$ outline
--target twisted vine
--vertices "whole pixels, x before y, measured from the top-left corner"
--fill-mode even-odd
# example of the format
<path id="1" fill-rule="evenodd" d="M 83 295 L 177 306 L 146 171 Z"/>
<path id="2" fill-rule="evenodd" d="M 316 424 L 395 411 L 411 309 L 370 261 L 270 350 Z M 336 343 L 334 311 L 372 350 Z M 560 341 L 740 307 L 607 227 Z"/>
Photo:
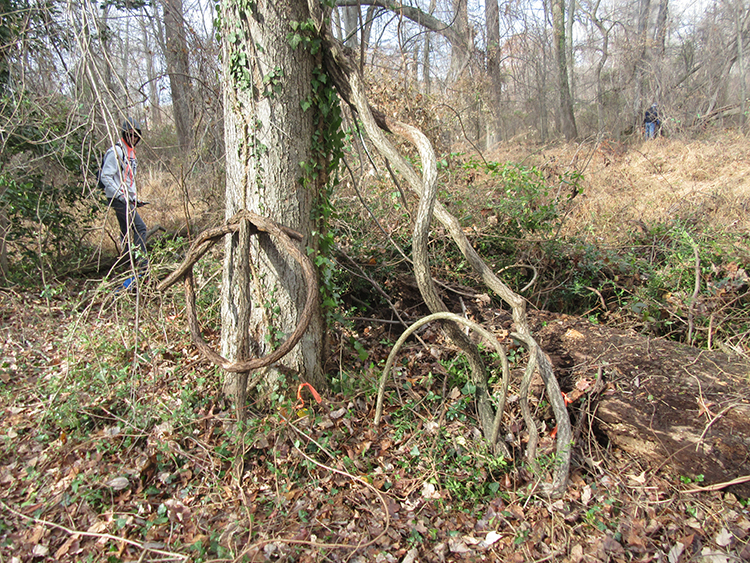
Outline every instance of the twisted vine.
<path id="1" fill-rule="evenodd" d="M 564 400 L 550 362 L 531 334 L 526 314 L 525 301 L 498 278 L 479 255 L 464 234 L 459 222 L 435 199 L 434 152 L 430 143 L 419 131 L 375 111 L 370 107 L 365 94 L 364 84 L 356 66 L 337 41 L 330 39 L 328 43 L 328 72 L 334 79 L 341 96 L 355 108 L 366 132 L 381 153 L 406 179 L 409 186 L 421 198 L 413 237 L 415 274 L 425 301 L 433 312 L 440 309 L 442 302 L 434 300 L 436 293 L 431 281 L 424 242 L 433 216 L 444 226 L 466 259 L 479 274 L 486 285 L 511 307 L 515 328 L 514 337 L 526 344 L 530 357 L 524 379 L 530 379 L 535 367 L 542 377 L 557 423 L 556 464 L 553 474 L 553 482 L 543 489 L 550 495 L 560 495 L 566 486 L 571 456 L 572 429 Z M 400 135 L 416 144 L 422 160 L 423 177 L 419 175 L 387 138 L 384 131 Z M 488 395 L 485 389 L 482 393 L 478 388 L 478 404 L 486 439 L 497 438 L 497 434 L 486 429 L 495 427 L 495 417 L 487 415 Z M 530 435 L 536 437 L 536 427 L 529 414 L 525 419 Z M 472 364 L 473 351 L 467 350 L 473 372 L 484 367 Z M 535 456 L 536 440 L 526 452 L 531 459 Z"/>
<path id="2" fill-rule="evenodd" d="M 311 320 L 317 292 L 317 287 L 313 265 L 291 240 L 302 240 L 302 235 L 247 210 L 243 210 L 230 219 L 222 226 L 206 230 L 194 241 L 181 265 L 168 277 L 157 285 L 158 291 L 163 291 L 184 278 L 186 301 L 186 313 L 192 341 L 204 356 L 212 362 L 230 373 L 250 372 L 273 364 L 285 356 L 299 342 Z M 306 301 L 297 326 L 291 335 L 276 350 L 265 356 L 244 361 L 232 362 L 219 354 L 203 339 L 196 312 L 194 283 L 193 282 L 193 266 L 212 246 L 227 234 L 239 231 L 243 221 L 249 222 L 249 235 L 265 232 L 274 237 L 278 243 L 301 267 L 306 287 Z"/>

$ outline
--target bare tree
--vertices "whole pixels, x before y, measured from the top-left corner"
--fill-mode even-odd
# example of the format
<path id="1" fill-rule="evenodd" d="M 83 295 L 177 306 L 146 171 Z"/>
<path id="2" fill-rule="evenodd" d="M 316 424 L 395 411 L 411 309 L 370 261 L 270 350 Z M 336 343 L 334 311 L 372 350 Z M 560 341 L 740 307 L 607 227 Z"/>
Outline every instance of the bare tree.
<path id="1" fill-rule="evenodd" d="M 487 73 L 489 77 L 491 112 L 494 118 L 488 127 L 487 142 L 488 146 L 502 139 L 501 114 L 502 86 L 502 73 L 500 65 L 500 28 L 499 9 L 497 0 L 485 0 L 486 35 L 486 63 Z"/>
<path id="2" fill-rule="evenodd" d="M 173 112 L 178 141 L 183 150 L 189 150 L 193 143 L 193 124 L 194 116 L 192 86 L 190 76 L 189 52 L 186 35 L 184 22 L 182 0 L 163 0 L 162 5 L 164 16 L 165 48 L 165 54 L 167 70 L 170 80 Z"/>
<path id="3" fill-rule="evenodd" d="M 565 5 L 564 0 L 552 0 L 553 36 L 554 51 L 556 60 L 559 95 L 559 106 L 561 125 L 561 131 L 567 140 L 574 139 L 578 136 L 573 108 L 573 100 L 568 79 L 568 62 L 566 54 L 565 11 Z"/>

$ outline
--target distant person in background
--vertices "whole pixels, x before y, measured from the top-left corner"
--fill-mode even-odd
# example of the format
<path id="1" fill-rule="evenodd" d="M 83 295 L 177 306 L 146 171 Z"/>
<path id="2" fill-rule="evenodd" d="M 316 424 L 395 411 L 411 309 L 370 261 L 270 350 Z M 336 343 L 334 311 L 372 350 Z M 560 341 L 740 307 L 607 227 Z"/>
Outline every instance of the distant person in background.
<path id="1" fill-rule="evenodd" d="M 141 131 L 139 123 L 134 118 L 128 118 L 122 123 L 121 138 L 105 153 L 99 177 L 99 186 L 103 189 L 110 206 L 114 210 L 120 227 L 122 248 L 123 255 L 130 253 L 130 237 L 132 233 L 134 241 L 140 251 L 135 262 L 142 271 L 148 264 L 146 243 L 147 227 L 136 209 L 146 203 L 138 201 L 136 183 L 137 160 L 135 151 L 135 147 L 141 139 Z"/>
<path id="2" fill-rule="evenodd" d="M 660 124 L 660 121 L 658 113 L 657 104 L 653 103 L 651 107 L 646 110 L 644 120 L 645 136 L 646 140 L 656 138 L 657 128 Z"/>

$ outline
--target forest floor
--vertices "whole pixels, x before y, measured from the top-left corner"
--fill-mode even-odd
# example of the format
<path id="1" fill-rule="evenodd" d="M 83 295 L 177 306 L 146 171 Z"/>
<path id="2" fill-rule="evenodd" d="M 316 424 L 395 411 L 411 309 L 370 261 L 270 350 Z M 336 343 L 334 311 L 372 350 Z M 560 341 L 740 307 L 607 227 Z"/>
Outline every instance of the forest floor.
<path id="1" fill-rule="evenodd" d="M 742 357 L 704 351 L 572 316 L 530 310 L 530 323 L 572 402 L 569 407 L 575 438 L 569 484 L 562 498 L 549 498 L 540 493 L 554 466 L 555 420 L 535 381 L 532 405 L 540 430 L 538 465 L 526 463 L 520 455 L 527 437 L 520 412 L 517 386 L 525 352 L 510 340 L 510 316 L 480 295 L 467 302 L 468 313 L 509 345 L 514 378 L 503 427 L 504 439 L 514 459 L 498 458 L 486 449 L 478 431 L 464 365 L 436 327 L 428 326 L 406 348 L 388 390 L 383 424 L 372 425 L 381 367 L 399 333 L 386 310 L 334 332 L 328 369 L 333 384 L 319 404 L 292 379 L 269 411 L 254 404 L 247 427 L 238 428 L 220 389 L 221 374 L 190 344 L 179 294 L 159 295 L 147 284 L 139 294 L 114 291 L 120 281 L 70 279 L 54 293 L 0 289 L 0 412 L 0 561 L 214 561 L 441 562 L 445 561 L 726 563 L 750 560 L 750 515 L 746 483 L 711 491 L 705 486 L 716 482 L 696 460 L 695 471 L 677 470 L 670 460 L 634 454 L 611 438 L 596 409 L 608 399 L 628 395 L 656 412 L 656 377 L 685 368 L 688 377 L 711 375 L 738 410 L 750 405 L 750 366 Z M 721 399 L 704 388 L 681 407 L 709 431 L 729 417 Z M 399 286 L 399 300 L 412 321 L 422 314 L 409 282 Z M 697 184 L 691 188 L 672 177 L 668 191 L 675 205 L 701 193 Z M 592 176 L 624 165 L 607 151 L 598 150 Z M 716 368 L 709 375 L 689 371 L 704 360 Z M 349 348 L 354 338 L 368 354 L 365 361 Z M 748 162 L 745 157 L 724 148 L 725 160 Z M 727 201 L 741 216 L 743 194 Z M 218 331 L 206 326 L 204 335 L 215 344 Z M 656 429 L 662 422 L 652 418 L 646 428 Z M 495 383 L 498 370 L 487 354 Z M 710 181 L 711 171 L 691 182 Z M 622 170 L 612 178 L 629 178 Z"/>

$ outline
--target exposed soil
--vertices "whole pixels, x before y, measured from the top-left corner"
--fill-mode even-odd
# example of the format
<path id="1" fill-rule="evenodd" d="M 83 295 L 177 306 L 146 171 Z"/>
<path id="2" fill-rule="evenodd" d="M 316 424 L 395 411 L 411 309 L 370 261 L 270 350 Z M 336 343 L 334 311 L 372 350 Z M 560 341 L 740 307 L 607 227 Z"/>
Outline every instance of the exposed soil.
<path id="1" fill-rule="evenodd" d="M 600 369 L 606 386 L 596 404 L 595 428 L 602 431 L 616 445 L 659 468 L 670 467 L 678 474 L 693 477 L 703 474 L 706 483 L 719 483 L 750 474 L 750 362 L 715 351 L 703 351 L 666 340 L 650 338 L 633 332 L 592 324 L 584 319 L 540 313 L 532 315 L 540 345 L 549 353 L 561 376 L 568 379 L 568 389 L 574 389 L 576 380 L 596 378 Z M 733 488 L 739 494 L 750 497 L 750 482 Z"/>

